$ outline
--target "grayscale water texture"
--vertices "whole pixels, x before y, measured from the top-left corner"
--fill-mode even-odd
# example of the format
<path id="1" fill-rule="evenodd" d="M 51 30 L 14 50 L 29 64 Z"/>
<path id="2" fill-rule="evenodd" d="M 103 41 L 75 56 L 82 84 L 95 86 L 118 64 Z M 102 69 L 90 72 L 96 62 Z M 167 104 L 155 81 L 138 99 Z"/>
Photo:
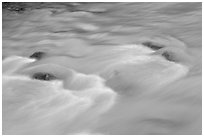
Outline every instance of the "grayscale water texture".
<path id="1" fill-rule="evenodd" d="M 89 3 L 76 2 L 72 3 L 34 3 L 2 2 L 2 40 L 2 107 L 2 131 L 4 135 L 64 135 L 68 134 L 111 135 L 193 135 L 202 134 L 202 67 L 202 3 L 123 3 L 101 3 L 97 2 Z"/>

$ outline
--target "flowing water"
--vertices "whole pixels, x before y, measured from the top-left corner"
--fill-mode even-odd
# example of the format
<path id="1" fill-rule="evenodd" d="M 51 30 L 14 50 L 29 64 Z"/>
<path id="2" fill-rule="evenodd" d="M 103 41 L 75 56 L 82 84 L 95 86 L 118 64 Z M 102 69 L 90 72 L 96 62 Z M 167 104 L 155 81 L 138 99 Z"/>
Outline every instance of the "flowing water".
<path id="1" fill-rule="evenodd" d="M 3 134 L 118 134 L 201 134 L 202 104 L 201 82 L 202 66 L 201 52 L 202 46 L 201 17 L 202 3 L 3 3 L 2 24 L 3 34 L 2 51 L 3 65 L 2 92 L 3 108 L 2 112 Z"/>

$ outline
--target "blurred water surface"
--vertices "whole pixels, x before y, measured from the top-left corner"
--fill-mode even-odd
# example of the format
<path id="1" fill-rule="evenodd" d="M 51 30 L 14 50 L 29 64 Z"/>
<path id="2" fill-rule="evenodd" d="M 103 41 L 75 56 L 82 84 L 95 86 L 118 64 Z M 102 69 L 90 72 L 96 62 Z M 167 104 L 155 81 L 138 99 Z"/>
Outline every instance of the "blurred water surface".
<path id="1" fill-rule="evenodd" d="M 2 35 L 3 75 L 3 134 L 201 134 L 201 110 L 202 95 L 201 91 L 202 73 L 201 68 L 202 30 L 201 19 L 202 3 L 196 3 L 9 3 L 3 3 L 2 23 L 3 37 Z M 173 52 L 174 63 L 160 56 L 163 50 L 156 52 L 141 45 L 141 42 L 149 40 L 155 41 L 165 46 L 164 50 Z M 33 80 L 32 75 L 39 72 L 52 74 L 57 78 L 52 81 Z M 29 56 L 37 51 L 45 52 L 45 57 L 39 60 L 30 59 Z"/>

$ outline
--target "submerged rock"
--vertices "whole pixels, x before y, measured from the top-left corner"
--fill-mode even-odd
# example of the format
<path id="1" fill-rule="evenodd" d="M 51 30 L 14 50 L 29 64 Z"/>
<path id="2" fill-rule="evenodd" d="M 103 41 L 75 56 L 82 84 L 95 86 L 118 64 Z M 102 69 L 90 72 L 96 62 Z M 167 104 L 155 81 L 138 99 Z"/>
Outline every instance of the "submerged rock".
<path id="1" fill-rule="evenodd" d="M 39 60 L 46 55 L 45 54 L 45 53 L 40 51 L 38 52 L 36 52 L 31 55 L 30 58 L 33 58 Z"/>
<path id="2" fill-rule="evenodd" d="M 157 44 L 156 44 L 152 42 L 144 42 L 141 44 L 147 47 L 152 49 L 153 50 L 158 50 L 164 47 L 164 46 Z"/>
<path id="3" fill-rule="evenodd" d="M 155 54 L 159 55 L 166 59 L 168 61 L 178 63 L 182 63 L 183 62 L 182 55 L 180 52 L 182 51 L 176 51 L 175 49 L 169 48 L 165 48 L 161 50 L 158 50 Z M 178 48 L 177 50 L 179 50 Z"/>
<path id="4" fill-rule="evenodd" d="M 155 52 L 154 54 L 159 55 L 163 57 L 167 60 L 171 62 L 173 62 L 189 66 L 193 66 L 191 65 L 194 64 L 195 59 L 194 58 L 189 52 L 188 50 L 185 50 L 181 48 L 170 47 L 167 47 L 163 48 Z"/>
<path id="5" fill-rule="evenodd" d="M 57 78 L 53 75 L 48 73 L 39 72 L 34 74 L 33 74 L 32 78 L 35 79 L 39 80 L 43 80 L 48 81 L 56 79 Z"/>
<path id="6" fill-rule="evenodd" d="M 174 55 L 173 57 L 172 53 L 166 51 L 161 54 L 161 55 L 166 59 L 169 61 L 177 61 L 174 59 Z"/>

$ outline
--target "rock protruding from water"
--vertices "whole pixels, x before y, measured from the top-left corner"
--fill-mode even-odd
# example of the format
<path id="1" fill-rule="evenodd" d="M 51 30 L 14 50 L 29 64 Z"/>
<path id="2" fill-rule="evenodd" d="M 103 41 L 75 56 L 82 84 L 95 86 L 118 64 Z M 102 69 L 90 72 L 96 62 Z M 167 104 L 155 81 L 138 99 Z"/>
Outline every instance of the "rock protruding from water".
<path id="1" fill-rule="evenodd" d="M 169 61 L 176 62 L 176 57 L 174 57 L 173 53 L 168 51 L 166 51 L 161 54 L 165 59 Z"/>
<path id="2" fill-rule="evenodd" d="M 191 63 L 195 62 L 193 61 L 194 59 L 189 53 L 188 51 L 181 48 L 169 47 L 165 47 L 167 48 L 163 48 L 155 52 L 154 54 L 159 55 L 160 55 L 166 59 L 167 60 L 171 62 L 179 63 L 187 65 L 193 64 Z"/>
<path id="3" fill-rule="evenodd" d="M 42 59 L 45 55 L 45 52 L 44 52 L 38 51 L 40 52 L 36 52 L 31 55 L 30 58 L 33 58 L 38 60 Z"/>
<path id="4" fill-rule="evenodd" d="M 38 72 L 38 73 L 33 74 L 32 78 L 35 79 L 39 80 L 43 80 L 48 81 L 56 79 L 56 77 L 54 75 L 47 73 Z"/>
<path id="5" fill-rule="evenodd" d="M 161 45 L 151 42 L 144 42 L 141 44 L 147 47 L 152 49 L 153 50 L 158 50 L 164 47 L 165 46 Z"/>

